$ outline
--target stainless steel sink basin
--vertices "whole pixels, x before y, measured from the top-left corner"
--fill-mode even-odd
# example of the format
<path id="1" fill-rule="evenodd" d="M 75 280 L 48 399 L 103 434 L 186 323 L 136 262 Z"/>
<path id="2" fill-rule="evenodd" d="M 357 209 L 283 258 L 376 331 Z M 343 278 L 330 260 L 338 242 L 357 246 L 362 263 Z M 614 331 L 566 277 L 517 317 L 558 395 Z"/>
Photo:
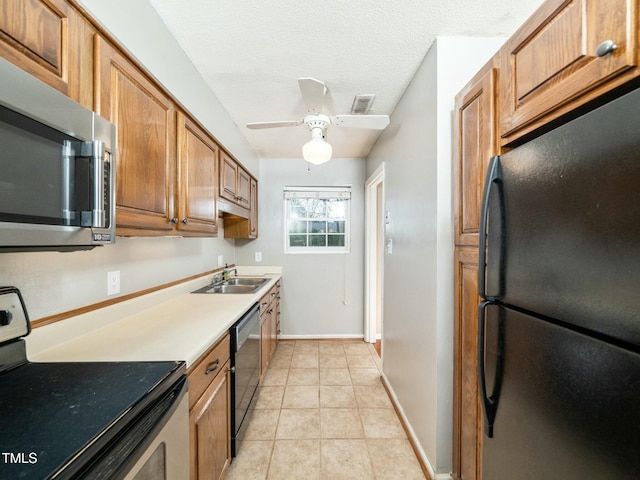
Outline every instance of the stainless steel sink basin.
<path id="1" fill-rule="evenodd" d="M 231 285 L 262 285 L 270 279 L 265 278 L 245 277 L 236 277 L 228 280 L 224 282 L 224 284 Z"/>
<path id="2" fill-rule="evenodd" d="M 191 293 L 208 293 L 212 294 L 216 293 L 221 294 L 252 294 L 259 290 L 270 279 L 266 278 L 240 277 L 236 277 L 223 282 L 217 285 L 210 285 L 201 288 Z"/>

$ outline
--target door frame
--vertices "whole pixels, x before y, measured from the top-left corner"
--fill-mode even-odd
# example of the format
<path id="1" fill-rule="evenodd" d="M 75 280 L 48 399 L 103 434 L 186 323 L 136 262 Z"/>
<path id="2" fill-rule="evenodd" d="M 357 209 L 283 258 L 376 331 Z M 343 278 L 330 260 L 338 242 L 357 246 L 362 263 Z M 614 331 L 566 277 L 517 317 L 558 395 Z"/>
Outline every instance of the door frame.
<path id="1" fill-rule="evenodd" d="M 364 338 L 366 342 L 375 343 L 377 339 L 376 331 L 377 317 L 383 315 L 382 304 L 382 295 L 378 296 L 377 291 L 383 292 L 383 261 L 379 260 L 383 258 L 384 232 L 380 235 L 378 228 L 384 229 L 384 204 L 385 200 L 384 183 L 384 161 L 366 181 L 365 188 L 365 309 Z M 382 188 L 382 201 L 380 206 L 378 200 L 378 188 L 381 184 Z"/>

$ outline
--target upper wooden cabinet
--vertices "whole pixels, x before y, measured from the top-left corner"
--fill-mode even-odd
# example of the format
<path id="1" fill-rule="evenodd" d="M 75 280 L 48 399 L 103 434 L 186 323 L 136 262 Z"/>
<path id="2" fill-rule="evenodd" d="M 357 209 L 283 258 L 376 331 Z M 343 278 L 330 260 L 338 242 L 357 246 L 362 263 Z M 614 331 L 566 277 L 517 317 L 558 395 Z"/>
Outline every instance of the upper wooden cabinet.
<path id="1" fill-rule="evenodd" d="M 220 196 L 245 208 L 250 208 L 250 176 L 246 170 L 227 154 L 222 151 L 220 162 Z"/>
<path id="2" fill-rule="evenodd" d="M 501 81 L 500 132 L 504 145 L 561 116 L 639 75 L 638 66 L 638 47 L 637 0 L 592 1 L 588 0 L 548 0 L 535 13 L 505 44 L 501 50 L 500 73 Z M 609 40 L 617 47 L 610 53 L 600 45 Z M 603 51 L 596 53 L 600 47 Z"/>
<path id="3" fill-rule="evenodd" d="M 464 88 L 456 98 L 455 108 L 454 135 L 454 211 L 455 241 L 456 245 L 478 245 L 478 237 L 480 217 L 480 208 L 485 172 L 491 157 L 497 154 L 496 96 L 497 69 L 490 63 Z"/>
<path id="4" fill-rule="evenodd" d="M 146 229 L 166 234 L 174 229 L 174 224 L 178 221 L 174 214 L 174 192 L 176 153 L 176 110 L 173 102 L 114 47 L 100 36 L 96 36 L 95 43 L 96 54 L 95 89 L 95 108 L 98 114 L 108 119 L 116 125 L 118 138 L 117 177 L 117 226 L 119 235 L 140 235 L 142 230 Z"/>
<path id="5" fill-rule="evenodd" d="M 192 121 L 182 113 L 178 113 L 178 218 L 177 229 L 183 232 L 217 233 L 217 211 L 216 207 L 217 189 L 217 172 L 219 148 L 215 142 L 200 128 Z"/>
<path id="6" fill-rule="evenodd" d="M 79 102 L 83 104 L 80 84 L 81 78 L 80 66 L 87 63 L 91 66 L 90 49 L 82 49 L 81 32 L 84 26 L 82 18 L 72 7 L 62 0 L 1 0 L 0 5 L 0 55 L 46 83 Z"/>

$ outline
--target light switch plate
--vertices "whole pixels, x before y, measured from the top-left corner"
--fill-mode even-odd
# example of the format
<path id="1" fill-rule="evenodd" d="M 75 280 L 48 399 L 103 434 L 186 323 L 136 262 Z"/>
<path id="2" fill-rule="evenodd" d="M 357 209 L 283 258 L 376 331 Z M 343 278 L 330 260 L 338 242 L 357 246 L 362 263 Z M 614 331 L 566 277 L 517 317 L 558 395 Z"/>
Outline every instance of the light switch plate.
<path id="1" fill-rule="evenodd" d="M 262 252 L 255 252 L 255 262 L 262 262 Z"/>
<path id="2" fill-rule="evenodd" d="M 223 255 L 218 255 L 217 258 L 217 265 L 218 267 L 222 267 L 224 266 L 224 262 Z"/>

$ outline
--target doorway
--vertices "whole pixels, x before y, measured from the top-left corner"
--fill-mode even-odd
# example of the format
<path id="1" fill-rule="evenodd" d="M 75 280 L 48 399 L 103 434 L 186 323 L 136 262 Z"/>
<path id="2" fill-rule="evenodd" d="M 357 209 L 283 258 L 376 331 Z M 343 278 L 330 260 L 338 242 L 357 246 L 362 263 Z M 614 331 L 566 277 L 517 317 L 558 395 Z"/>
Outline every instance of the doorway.
<path id="1" fill-rule="evenodd" d="M 365 187 L 365 321 L 364 329 L 366 342 L 372 343 L 381 342 L 383 325 L 383 279 L 384 257 L 383 253 L 384 245 L 384 162 L 375 171 L 366 182 Z"/>

